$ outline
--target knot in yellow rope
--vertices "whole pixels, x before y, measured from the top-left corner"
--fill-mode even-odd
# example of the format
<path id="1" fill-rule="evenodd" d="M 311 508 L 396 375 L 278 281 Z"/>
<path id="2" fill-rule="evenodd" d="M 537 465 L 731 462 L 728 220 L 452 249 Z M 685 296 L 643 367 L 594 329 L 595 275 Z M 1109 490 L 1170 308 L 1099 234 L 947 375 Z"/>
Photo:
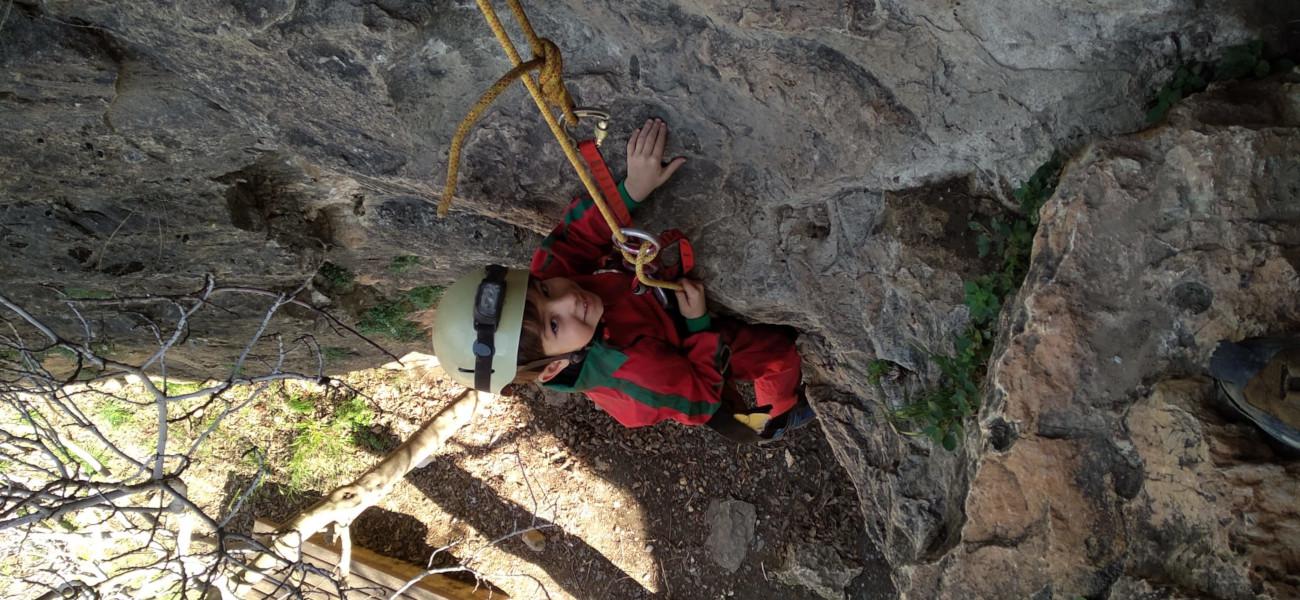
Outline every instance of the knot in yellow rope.
<path id="1" fill-rule="evenodd" d="M 567 124 L 576 125 L 579 119 L 574 112 L 574 103 L 563 80 L 563 61 L 560 49 L 550 39 L 538 38 L 533 47 L 539 51 L 539 55 L 528 61 L 517 65 L 497 80 L 478 100 L 461 122 L 453 138 L 449 152 L 447 178 L 438 210 L 439 216 L 446 216 L 456 189 L 458 174 L 464 142 L 473 126 L 495 99 L 516 80 L 523 78 L 527 81 L 527 72 L 539 70 L 538 78 L 541 92 L 546 102 L 563 112 Z"/>
<path id="2" fill-rule="evenodd" d="M 542 51 L 540 56 L 533 58 L 542 60 L 538 75 L 538 80 L 543 94 L 549 103 L 563 112 L 566 123 L 572 126 L 578 124 L 578 118 L 574 112 L 574 103 L 563 80 L 563 60 L 561 52 L 557 45 L 547 38 L 540 38 L 540 42 Z"/>

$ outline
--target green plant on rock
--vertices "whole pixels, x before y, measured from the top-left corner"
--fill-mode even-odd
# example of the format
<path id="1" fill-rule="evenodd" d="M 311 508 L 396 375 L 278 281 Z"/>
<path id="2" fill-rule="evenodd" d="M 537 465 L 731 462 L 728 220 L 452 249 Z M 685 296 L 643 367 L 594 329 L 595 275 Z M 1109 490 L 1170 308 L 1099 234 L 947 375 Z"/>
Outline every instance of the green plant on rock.
<path id="1" fill-rule="evenodd" d="M 985 275 L 964 283 L 965 303 L 968 308 L 971 321 L 982 324 L 990 321 L 997 316 L 1001 309 L 1000 279 L 990 275 Z"/>
<path id="2" fill-rule="evenodd" d="M 367 310 L 358 323 L 358 330 L 364 334 L 384 335 L 400 341 L 415 341 L 423 338 L 423 332 L 419 325 L 409 319 L 410 313 L 432 307 L 440 297 L 444 288 L 436 286 L 421 286 L 410 290 L 395 298 L 387 300 Z"/>
<path id="3" fill-rule="evenodd" d="M 432 307 L 440 298 L 445 288 L 438 286 L 421 286 L 409 290 L 406 294 L 406 298 L 418 309 L 426 309 Z"/>
<path id="4" fill-rule="evenodd" d="M 354 283 L 355 279 L 354 275 L 347 269 L 343 267 L 327 261 L 322 264 L 318 271 L 318 275 L 331 287 L 337 289 L 344 289 L 349 287 Z"/>
<path id="5" fill-rule="evenodd" d="M 981 388 L 996 333 L 997 319 L 1007 299 L 1016 293 L 1028 272 L 1033 240 L 1039 221 L 1039 211 L 1055 190 L 1063 164 L 1060 155 L 1055 156 L 1038 168 L 1031 177 L 1013 192 L 1022 212 L 1012 218 L 993 217 L 986 222 L 971 222 L 970 227 L 981 234 L 977 237 L 977 252 L 981 258 L 992 256 L 999 258 L 996 271 L 978 276 L 964 283 L 965 300 L 970 320 L 967 327 L 953 342 L 953 355 L 925 352 L 939 369 L 939 383 L 916 399 L 895 410 L 893 415 L 914 425 L 913 434 L 924 435 L 947 450 L 955 450 L 963 435 L 965 420 L 978 412 Z"/>
<path id="6" fill-rule="evenodd" d="M 891 373 L 898 366 L 894 363 L 884 359 L 874 359 L 867 364 L 867 379 L 870 384 L 875 385 L 879 385 L 883 377 Z"/>
<path id="7" fill-rule="evenodd" d="M 415 323 L 406 318 L 410 311 L 404 307 L 401 300 L 384 302 L 366 311 L 359 322 L 357 328 L 361 333 L 369 335 L 384 335 L 400 341 L 415 341 L 421 337 L 419 326 Z"/>
<path id="8" fill-rule="evenodd" d="M 1225 49 L 1222 55 L 1214 65 L 1214 80 L 1225 80 L 1247 78 L 1261 78 L 1270 74 L 1273 70 L 1273 65 L 1264 56 L 1264 44 L 1260 39 L 1246 43 L 1229 47 Z"/>
<path id="9" fill-rule="evenodd" d="M 1161 121 L 1172 107 L 1186 96 L 1202 91 L 1207 87 L 1208 83 L 1202 75 L 1205 68 L 1202 62 L 1178 67 L 1169 81 L 1160 87 L 1146 116 L 1147 123 L 1155 123 Z"/>
<path id="10" fill-rule="evenodd" d="M 1148 124 L 1154 124 L 1164 119 L 1168 112 L 1177 102 L 1190 95 L 1205 90 L 1211 82 L 1237 79 L 1262 78 L 1274 73 L 1290 70 L 1295 66 L 1295 62 L 1284 56 L 1271 60 L 1265 56 L 1266 47 L 1262 41 L 1257 40 L 1225 48 L 1217 61 L 1209 62 L 1189 62 L 1178 67 L 1170 78 L 1156 92 L 1146 116 Z"/>
<path id="11" fill-rule="evenodd" d="M 420 257 L 412 255 L 401 255 L 393 257 L 388 267 L 390 272 L 397 273 L 402 273 L 420 264 L 421 260 Z"/>
<path id="12" fill-rule="evenodd" d="M 95 355 L 101 358 L 105 358 L 111 356 L 115 349 L 115 345 L 112 341 L 100 340 L 91 343 L 90 348 Z"/>

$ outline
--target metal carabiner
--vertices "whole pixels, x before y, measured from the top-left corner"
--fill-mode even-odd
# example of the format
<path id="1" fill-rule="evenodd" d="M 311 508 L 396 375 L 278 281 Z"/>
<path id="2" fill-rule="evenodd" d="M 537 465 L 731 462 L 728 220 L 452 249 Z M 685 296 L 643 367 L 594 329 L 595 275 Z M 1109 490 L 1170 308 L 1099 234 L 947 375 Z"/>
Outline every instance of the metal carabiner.
<path id="1" fill-rule="evenodd" d="M 596 118 L 593 135 L 597 148 L 602 145 L 608 134 L 609 122 L 611 118 L 609 113 L 603 110 L 592 108 L 576 108 L 573 112 L 580 120 L 586 118 Z"/>
<path id="2" fill-rule="evenodd" d="M 652 254 L 656 256 L 661 248 L 661 243 L 658 237 L 644 230 L 633 228 L 621 228 L 620 231 L 625 237 L 639 239 L 651 244 L 653 248 Z M 636 255 L 640 252 L 640 248 L 630 246 L 619 240 L 617 235 L 612 235 L 613 245 L 625 254 Z"/>

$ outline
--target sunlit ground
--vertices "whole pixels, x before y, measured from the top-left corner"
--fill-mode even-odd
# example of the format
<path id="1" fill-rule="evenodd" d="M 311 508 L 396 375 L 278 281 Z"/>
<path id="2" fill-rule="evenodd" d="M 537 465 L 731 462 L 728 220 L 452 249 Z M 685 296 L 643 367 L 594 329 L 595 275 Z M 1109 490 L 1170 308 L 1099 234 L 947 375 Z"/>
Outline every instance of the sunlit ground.
<path id="1" fill-rule="evenodd" d="M 518 598 L 580 596 L 578 589 L 619 589 L 633 582 L 643 591 L 660 589 L 663 573 L 651 555 L 655 541 L 647 538 L 642 510 L 629 492 L 606 480 L 610 464 L 589 464 L 565 451 L 569 444 L 536 427 L 524 402 L 500 397 L 481 410 L 426 467 L 409 476 L 387 498 L 358 521 L 353 540 L 378 552 L 413 561 L 427 561 L 433 549 L 450 546 L 436 558 L 435 564 L 467 563 L 488 581 Z M 348 374 L 342 387 L 292 381 L 228 389 L 219 399 L 180 400 L 169 404 L 166 453 L 187 454 L 204 434 L 183 477 L 190 497 L 206 514 L 247 532 L 254 516 L 282 520 L 331 489 L 359 475 L 434 414 L 457 390 L 428 359 L 415 355 L 399 365 Z M 28 532 L 0 531 L 0 588 L 17 597 L 34 596 L 71 578 L 99 585 L 103 597 L 174 597 L 173 582 L 159 580 L 157 572 L 128 574 L 162 550 L 113 558 L 116 553 L 145 545 L 145 534 L 129 535 L 132 522 L 96 509 L 42 521 Z M 159 436 L 156 404 L 138 380 L 119 379 L 65 389 L 66 396 L 119 450 L 141 461 L 152 460 Z M 135 471 L 132 466 L 70 420 L 50 424 L 63 431 L 76 467 L 93 473 L 96 481 L 114 481 Z M 205 382 L 154 381 L 172 397 L 204 390 Z M 20 464 L 0 464 L 11 480 L 38 486 L 37 474 Z M 0 428 L 17 433 L 27 424 L 10 406 L 0 408 Z M 539 526 L 526 545 L 515 533 Z M 556 574 L 587 581 L 555 581 Z"/>

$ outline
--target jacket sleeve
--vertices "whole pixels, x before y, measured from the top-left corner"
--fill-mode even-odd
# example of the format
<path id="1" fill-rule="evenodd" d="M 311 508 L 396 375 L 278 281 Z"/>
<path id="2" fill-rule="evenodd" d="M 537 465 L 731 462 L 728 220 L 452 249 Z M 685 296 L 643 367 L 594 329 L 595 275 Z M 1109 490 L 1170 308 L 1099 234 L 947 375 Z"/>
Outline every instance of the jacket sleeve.
<path id="1" fill-rule="evenodd" d="M 612 246 L 612 232 L 593 200 L 585 196 L 578 196 L 571 203 L 562 222 L 546 237 L 533 256 L 530 270 L 533 276 L 542 279 L 565 276 L 590 274 L 595 271 L 602 258 L 609 253 Z M 620 226 L 626 227 L 631 225 L 631 212 L 637 204 L 626 191 L 621 182 L 618 186 L 620 198 L 607 200 L 616 221 Z"/>
<path id="2" fill-rule="evenodd" d="M 729 351 L 716 332 L 704 331 L 689 336 L 680 349 L 653 339 L 644 339 L 625 349 L 626 359 L 612 375 L 612 381 L 586 391 L 587 395 L 598 405 L 626 427 L 650 426 L 668 418 L 687 425 L 698 425 L 707 422 L 719 408 Z"/>

